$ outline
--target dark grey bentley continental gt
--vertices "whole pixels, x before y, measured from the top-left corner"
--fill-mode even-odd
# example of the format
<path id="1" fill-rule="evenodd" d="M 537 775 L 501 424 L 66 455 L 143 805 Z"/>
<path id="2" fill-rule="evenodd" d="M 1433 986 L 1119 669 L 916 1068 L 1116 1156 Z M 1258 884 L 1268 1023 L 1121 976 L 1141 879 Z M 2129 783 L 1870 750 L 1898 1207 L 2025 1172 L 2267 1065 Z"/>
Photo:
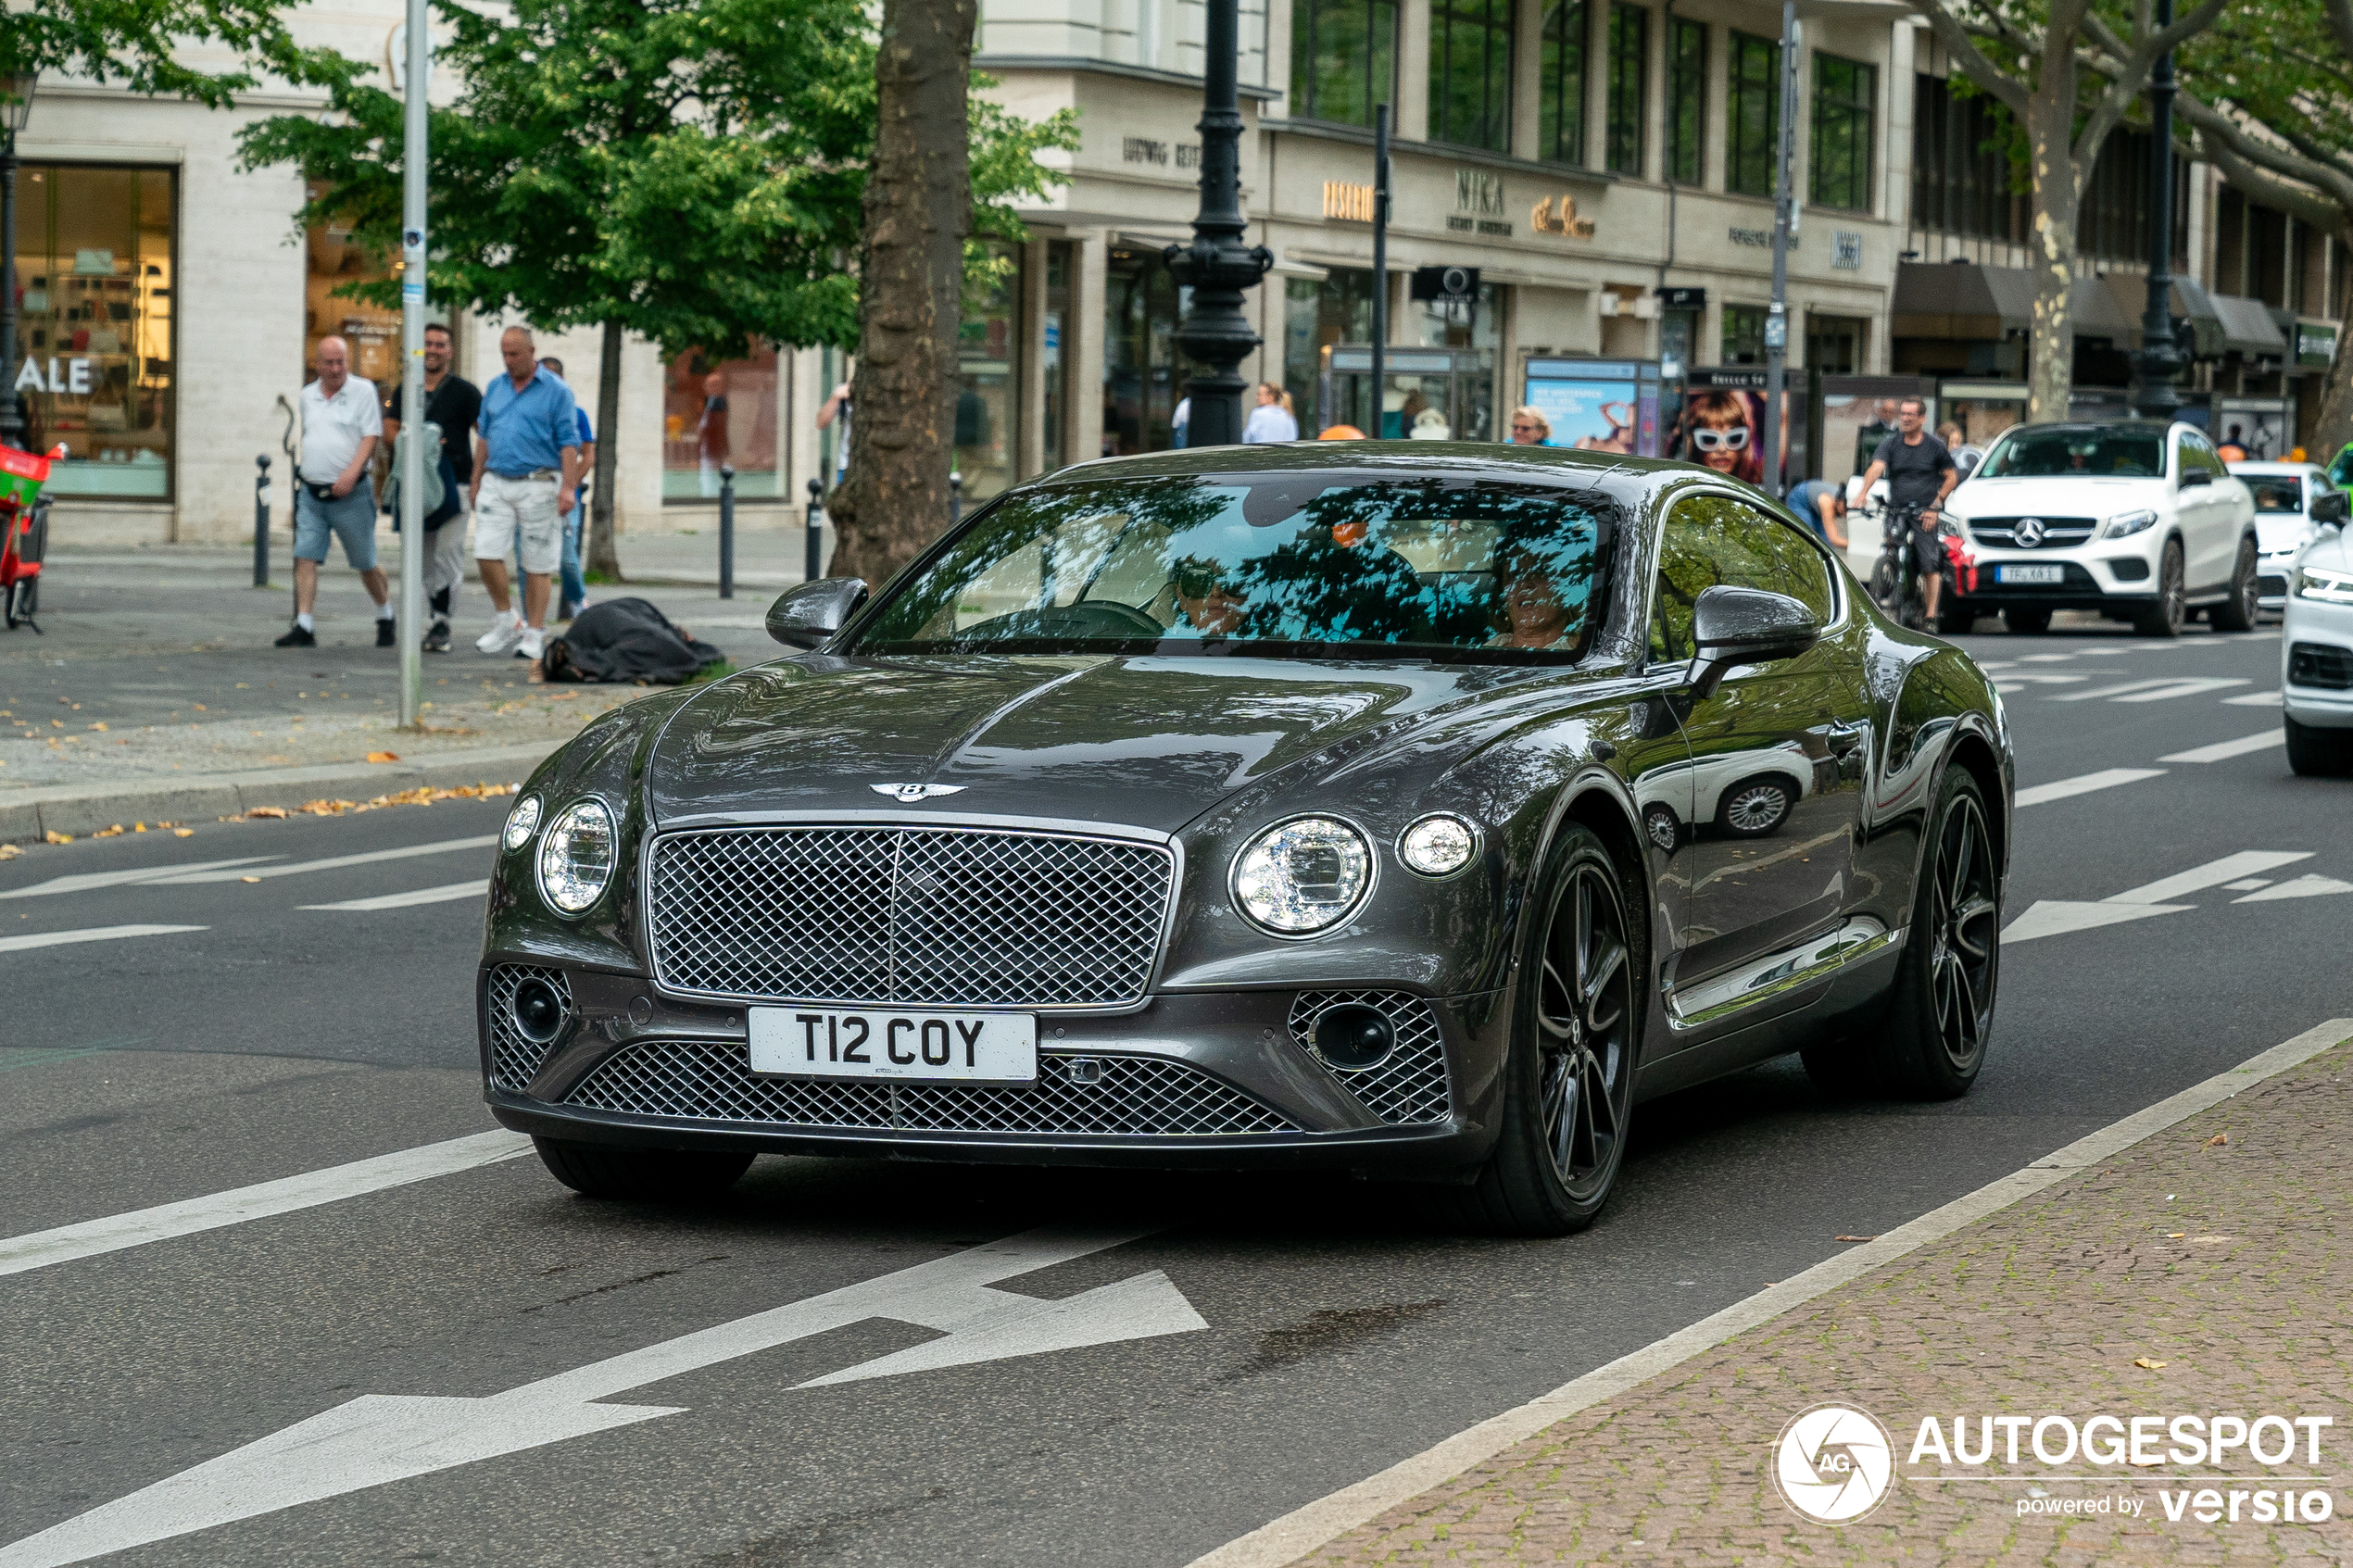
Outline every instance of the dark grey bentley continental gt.
<path id="1" fill-rule="evenodd" d="M 877 595 L 842 579 L 796 587 L 768 615 L 786 657 L 712 684 L 639 700 L 599 719 L 535 771 L 509 816 L 491 890 L 477 1000 L 487 1098 L 500 1123 L 530 1134 L 555 1176 L 588 1195 L 663 1197 L 724 1187 L 762 1150 L 1078 1164 L 1320 1165 L 1428 1183 L 1469 1226 L 1554 1235 L 1589 1223 L 1613 1189 L 1636 1102 L 1793 1050 L 1826 1092 L 1935 1098 L 1967 1092 L 1988 1048 L 2012 801 L 2012 759 L 1999 697 L 1962 651 L 1890 623 L 1813 535 L 1755 491 L 1688 465 L 1567 451 L 1399 442 L 1214 448 L 1083 464 L 1012 490 L 973 513 Z"/>

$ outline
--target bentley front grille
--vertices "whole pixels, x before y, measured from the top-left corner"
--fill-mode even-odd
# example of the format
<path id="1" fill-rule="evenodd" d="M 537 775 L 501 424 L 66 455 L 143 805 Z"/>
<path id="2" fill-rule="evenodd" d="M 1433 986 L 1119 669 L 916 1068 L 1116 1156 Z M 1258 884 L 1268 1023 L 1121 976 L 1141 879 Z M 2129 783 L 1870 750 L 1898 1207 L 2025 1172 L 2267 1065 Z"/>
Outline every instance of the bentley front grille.
<path id="1" fill-rule="evenodd" d="M 566 974 L 560 969 L 503 964 L 493 969 L 486 988 L 486 1025 L 490 1042 L 491 1078 L 498 1087 L 521 1092 L 536 1073 L 555 1040 L 572 1016 L 572 997 Z M 535 1040 L 525 1034 L 517 1018 L 514 1006 L 517 990 L 528 980 L 539 980 L 551 988 L 561 1005 L 560 1022 L 544 1039 Z"/>
<path id="2" fill-rule="evenodd" d="M 1295 1123 L 1243 1092 L 1188 1063 L 1154 1058 L 1039 1056 L 1036 1085 L 905 1085 L 761 1077 L 751 1073 L 741 1043 L 669 1039 L 637 1043 L 602 1062 L 563 1101 L 583 1109 L 668 1119 L 810 1129 L 1202 1137 L 1297 1132 Z"/>
<path id="3" fill-rule="evenodd" d="M 1123 1007 L 1142 1001 L 1173 894 L 1174 853 L 1164 846 L 1069 834 L 923 826 L 724 828 L 668 834 L 654 840 L 647 902 L 655 976 L 670 992 L 722 999 L 998 1007 Z"/>
<path id="4" fill-rule="evenodd" d="M 1408 994 L 1367 991 L 1301 992 L 1290 1008 L 1288 1025 L 1295 1041 L 1321 1061 L 1363 1104 L 1384 1123 L 1400 1125 L 1444 1122 L 1451 1110 L 1445 1057 L 1438 1021 L 1428 1002 Z M 1394 1035 L 1390 1050 L 1378 1060 L 1361 1067 L 1349 1067 L 1326 1059 L 1315 1044 L 1316 1024 L 1328 1010 L 1346 1005 L 1366 1006 L 1386 1019 Z"/>

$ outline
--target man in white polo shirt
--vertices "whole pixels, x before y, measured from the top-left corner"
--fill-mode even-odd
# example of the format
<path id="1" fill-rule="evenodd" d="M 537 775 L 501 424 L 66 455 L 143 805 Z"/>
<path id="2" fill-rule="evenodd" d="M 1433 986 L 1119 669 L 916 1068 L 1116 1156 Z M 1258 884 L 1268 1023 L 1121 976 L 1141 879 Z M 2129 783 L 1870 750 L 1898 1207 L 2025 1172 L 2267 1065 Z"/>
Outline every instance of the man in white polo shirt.
<path id="1" fill-rule="evenodd" d="M 375 546 L 376 503 L 368 467 L 382 435 L 382 413 L 377 389 L 371 382 L 349 376 L 349 350 L 344 339 L 333 335 L 321 340 L 317 352 L 319 376 L 301 390 L 302 458 L 296 471 L 295 561 L 296 614 L 294 625 L 274 645 L 284 649 L 316 646 L 313 610 L 317 596 L 320 567 L 327 556 L 331 535 L 341 538 L 347 563 L 358 571 L 377 609 L 377 647 L 394 646 L 396 627 L 386 575 L 377 565 Z"/>

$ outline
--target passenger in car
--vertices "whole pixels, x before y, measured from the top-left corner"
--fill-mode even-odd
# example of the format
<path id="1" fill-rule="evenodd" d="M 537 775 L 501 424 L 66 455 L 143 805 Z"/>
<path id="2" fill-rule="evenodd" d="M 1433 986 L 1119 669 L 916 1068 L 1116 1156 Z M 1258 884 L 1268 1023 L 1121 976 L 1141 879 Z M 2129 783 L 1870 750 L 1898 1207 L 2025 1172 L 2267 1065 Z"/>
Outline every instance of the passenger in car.
<path id="1" fill-rule="evenodd" d="M 1576 615 L 1563 597 L 1547 562 L 1534 552 L 1522 550 L 1509 557 L 1504 564 L 1504 584 L 1502 596 L 1506 628 L 1489 640 L 1487 646 L 1500 648 L 1542 649 L 1558 646 L 1572 630 Z"/>
<path id="2" fill-rule="evenodd" d="M 1204 636 L 1232 635 L 1240 632 L 1246 605 L 1244 597 L 1226 579 L 1223 567 L 1214 560 L 1194 557 L 1178 561 L 1174 573 L 1178 617 L 1171 631 L 1193 630 Z"/>

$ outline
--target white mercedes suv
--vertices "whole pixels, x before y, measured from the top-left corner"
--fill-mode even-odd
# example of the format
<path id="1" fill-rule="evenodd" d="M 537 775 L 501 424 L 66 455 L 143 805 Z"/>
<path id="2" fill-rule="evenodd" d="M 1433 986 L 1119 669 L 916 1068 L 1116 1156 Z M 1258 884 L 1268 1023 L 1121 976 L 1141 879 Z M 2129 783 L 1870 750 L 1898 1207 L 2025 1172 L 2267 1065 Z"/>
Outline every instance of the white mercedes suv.
<path id="1" fill-rule="evenodd" d="M 2343 492 L 2323 489 L 2309 499 L 2305 512 L 2317 533 L 2292 563 L 2282 637 L 2284 721 L 2288 760 L 2296 773 L 2341 776 L 2353 771 L 2353 541 L 2346 537 L 2349 501 Z"/>
<path id="2" fill-rule="evenodd" d="M 1975 559 L 1955 621 L 1998 610 L 2013 633 L 2043 633 L 2056 609 L 2090 609 L 2130 622 L 2144 635 L 2174 637 L 2196 609 L 2204 609 L 2218 631 L 2250 631 L 2257 617 L 2259 543 L 2252 494 L 2228 469 L 2203 433 L 2186 422 L 2016 425 L 1997 437 L 1974 474 L 1953 491 L 1945 510 L 1962 524 Z"/>

